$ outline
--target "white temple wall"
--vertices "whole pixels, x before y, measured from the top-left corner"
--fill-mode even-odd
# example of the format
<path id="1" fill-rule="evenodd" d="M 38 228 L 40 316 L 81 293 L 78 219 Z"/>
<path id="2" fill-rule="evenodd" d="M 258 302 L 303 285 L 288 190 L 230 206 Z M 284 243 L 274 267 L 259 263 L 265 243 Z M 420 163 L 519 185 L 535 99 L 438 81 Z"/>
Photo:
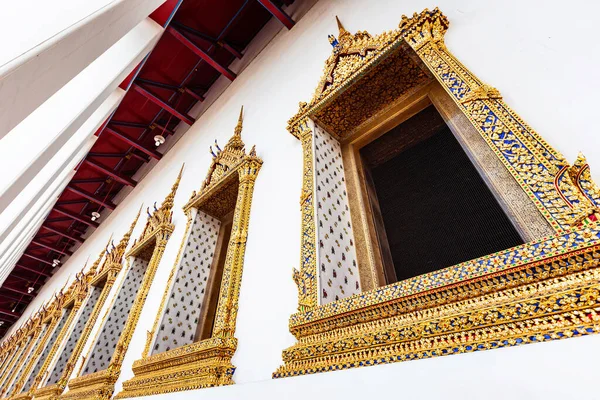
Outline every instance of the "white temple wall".
<path id="1" fill-rule="evenodd" d="M 375 393 L 382 397 L 429 398 L 557 398 L 574 391 L 596 397 L 592 376 L 600 350 L 600 335 L 540 344 L 280 380 L 271 381 L 271 374 L 281 363 L 281 351 L 295 342 L 288 329 L 288 318 L 297 308 L 297 293 L 291 270 L 299 265 L 300 223 L 299 203 L 302 173 L 302 144 L 285 130 L 287 120 L 296 113 L 299 101 L 309 101 L 321 75 L 324 61 L 332 53 L 326 34 L 338 34 L 334 15 L 338 15 L 348 31 L 366 30 L 374 34 L 396 28 L 401 16 L 438 5 L 451 22 L 445 42 L 454 55 L 485 82 L 499 89 L 507 103 L 571 162 L 580 150 L 586 154 L 596 180 L 600 180 L 600 140 L 589 117 L 596 114 L 596 95 L 600 90 L 600 80 L 594 77 L 595 66 L 600 62 L 595 29 L 600 4 L 587 1 L 496 1 L 438 0 L 437 4 L 421 0 L 397 0 L 319 0 L 291 31 L 281 31 L 128 195 L 110 216 L 103 216 L 102 224 L 46 285 L 24 314 L 26 318 L 79 271 L 90 254 L 94 258 L 113 231 L 117 241 L 127 229 L 142 202 L 148 206 L 165 198 L 183 162 L 187 163 L 175 201 L 174 218 L 175 230 L 166 247 L 130 345 L 116 389 L 120 391 L 122 382 L 132 377 L 131 364 L 141 356 L 147 332 L 152 326 L 185 230 L 186 218 L 181 208 L 194 190 L 198 190 L 210 163 L 209 147 L 216 138 L 223 145 L 232 134 L 241 105 L 245 105 L 243 138 L 249 150 L 253 143 L 265 162 L 256 182 L 250 221 L 236 330 L 239 346 L 232 363 L 237 367 L 233 380 L 242 385 L 159 396 L 164 399 L 200 397 L 207 399 L 277 398 L 300 399 L 315 397 L 346 398 L 369 398 Z M 139 237 L 146 218 L 143 213 L 131 239 Z M 100 324 L 98 320 L 86 347 L 90 346 Z M 107 300 L 100 317 L 111 303 Z"/>

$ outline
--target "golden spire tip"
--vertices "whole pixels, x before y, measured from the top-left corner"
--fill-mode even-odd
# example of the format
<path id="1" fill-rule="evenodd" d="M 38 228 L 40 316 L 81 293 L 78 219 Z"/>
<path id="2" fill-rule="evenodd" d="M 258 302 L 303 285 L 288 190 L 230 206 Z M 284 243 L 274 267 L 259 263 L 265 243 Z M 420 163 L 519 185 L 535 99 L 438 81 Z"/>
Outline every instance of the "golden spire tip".
<path id="1" fill-rule="evenodd" d="M 241 108 L 237 124 L 234 133 L 235 131 L 235 135 L 240 136 L 241 136 L 241 132 L 243 127 L 243 106 L 242 104 Z"/>
<path id="2" fill-rule="evenodd" d="M 336 14 L 336 20 L 338 28 L 340 33 L 346 32 L 346 30 L 340 20 Z"/>

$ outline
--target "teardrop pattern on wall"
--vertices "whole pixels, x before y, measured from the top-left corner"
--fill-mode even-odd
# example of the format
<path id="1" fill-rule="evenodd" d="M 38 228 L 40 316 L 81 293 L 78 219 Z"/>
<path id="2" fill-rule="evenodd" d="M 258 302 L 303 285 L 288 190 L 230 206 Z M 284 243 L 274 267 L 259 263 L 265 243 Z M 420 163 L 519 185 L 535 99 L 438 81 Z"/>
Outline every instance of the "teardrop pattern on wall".
<path id="1" fill-rule="evenodd" d="M 121 334 L 126 322 L 149 263 L 149 261 L 139 258 L 133 258 L 131 267 L 127 273 L 123 284 L 113 305 L 91 353 L 83 374 L 85 375 L 107 369 Z"/>
<path id="2" fill-rule="evenodd" d="M 68 319 L 71 309 L 64 310 L 59 321 L 50 338 L 46 344 L 42 353 L 40 357 L 37 361 L 24 386 L 22 392 L 27 392 L 31 387 L 35 378 L 36 378 L 50 353 L 60 333 L 64 327 Z"/>
<path id="3" fill-rule="evenodd" d="M 152 354 L 162 353 L 171 349 L 193 343 L 197 327 L 200 320 L 200 313 L 207 287 L 221 223 L 219 220 L 199 210 L 191 226 L 187 243 L 177 269 L 177 273 L 162 320 L 159 326 L 154 345 L 152 349 Z"/>
<path id="4" fill-rule="evenodd" d="M 318 262 L 321 304 L 326 304 L 361 292 L 358 265 L 354 243 L 354 237 L 351 222 L 340 143 L 323 129 L 315 124 L 316 205 L 317 209 L 318 251 Z"/>
<path id="5" fill-rule="evenodd" d="M 56 384 L 62 375 L 65 367 L 73 352 L 86 324 L 99 298 L 103 288 L 95 287 L 91 287 L 91 293 L 75 326 L 68 339 L 65 347 L 61 353 L 59 358 L 50 375 L 50 377 L 46 384 Z"/>

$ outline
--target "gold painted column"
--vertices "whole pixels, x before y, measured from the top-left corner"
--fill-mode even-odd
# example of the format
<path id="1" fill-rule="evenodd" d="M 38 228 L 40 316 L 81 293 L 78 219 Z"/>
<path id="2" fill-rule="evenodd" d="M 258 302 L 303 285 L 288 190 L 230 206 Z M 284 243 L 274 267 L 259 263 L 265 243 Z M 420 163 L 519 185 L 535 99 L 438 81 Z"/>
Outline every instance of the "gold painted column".
<path id="1" fill-rule="evenodd" d="M 301 214 L 301 232 L 302 232 L 301 243 L 300 271 L 293 269 L 293 278 L 297 286 L 298 294 L 299 311 L 307 311 L 319 306 L 319 301 L 317 279 L 318 275 L 316 259 L 316 240 L 314 194 L 314 135 L 313 130 L 309 125 L 309 119 L 305 118 L 302 122 L 298 123 L 298 136 L 302 142 L 303 154 L 303 182 L 300 202 Z"/>
<path id="2" fill-rule="evenodd" d="M 263 163 L 257 158 L 247 156 L 239 170 L 239 186 L 232 227 L 232 234 L 228 246 L 221 287 L 214 326 L 215 336 L 225 338 L 233 338 L 235 329 L 238 306 L 238 302 L 246 244 L 252 199 L 256 177 Z"/>

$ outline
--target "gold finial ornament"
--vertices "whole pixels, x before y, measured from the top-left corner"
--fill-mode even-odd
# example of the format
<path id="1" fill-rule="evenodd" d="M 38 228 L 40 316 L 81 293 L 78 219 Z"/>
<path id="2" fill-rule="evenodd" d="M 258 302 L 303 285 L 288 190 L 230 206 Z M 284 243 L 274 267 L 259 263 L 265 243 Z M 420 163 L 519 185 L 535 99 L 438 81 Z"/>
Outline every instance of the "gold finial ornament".
<path id="1" fill-rule="evenodd" d="M 220 149 L 216 140 L 215 141 L 215 146 L 217 150 L 216 154 L 211 150 L 213 157 L 209 170 L 203 183 L 200 192 L 213 185 L 221 178 L 233 170 L 242 160 L 246 156 L 245 149 L 245 145 L 242 139 L 241 135 L 243 128 L 243 107 L 242 105 L 237 123 L 234 129 L 234 133 L 222 150 Z M 198 194 L 195 194 L 191 197 L 194 197 Z"/>
<path id="2" fill-rule="evenodd" d="M 172 231 L 172 211 L 174 204 L 174 199 L 181 180 L 185 165 L 185 162 L 181 167 L 176 179 L 171 188 L 169 193 L 157 209 L 155 202 L 151 213 L 149 206 L 147 209 L 148 218 L 142 234 L 135 242 L 130 251 L 135 251 L 136 248 L 155 235 L 156 232 L 163 230 L 170 232 Z"/>
<path id="3" fill-rule="evenodd" d="M 177 177 L 174 183 L 173 184 L 170 192 L 163 201 L 159 210 L 167 209 L 170 211 L 172 208 L 174 204 L 174 198 L 181 180 L 183 171 L 185 166 L 184 162 L 181 167 Z"/>
<path id="4" fill-rule="evenodd" d="M 243 107 L 242 105 L 239 116 L 237 124 L 234 130 L 234 135 L 230 139 L 224 149 L 224 150 L 228 148 L 241 149 L 245 146 L 241 138 L 241 134 L 243 127 Z"/>
<path id="5" fill-rule="evenodd" d="M 93 276 L 97 271 L 103 258 L 108 252 L 109 247 L 113 237 L 113 234 L 111 234 L 106 244 L 102 250 L 100 252 L 91 267 L 87 274 L 89 276 Z"/>
<path id="6" fill-rule="evenodd" d="M 339 16 L 336 16 L 336 20 L 339 32 L 339 35 L 338 40 L 341 42 L 346 40 L 344 39 L 350 39 L 352 38 L 352 34 L 346 30 L 338 17 Z"/>

